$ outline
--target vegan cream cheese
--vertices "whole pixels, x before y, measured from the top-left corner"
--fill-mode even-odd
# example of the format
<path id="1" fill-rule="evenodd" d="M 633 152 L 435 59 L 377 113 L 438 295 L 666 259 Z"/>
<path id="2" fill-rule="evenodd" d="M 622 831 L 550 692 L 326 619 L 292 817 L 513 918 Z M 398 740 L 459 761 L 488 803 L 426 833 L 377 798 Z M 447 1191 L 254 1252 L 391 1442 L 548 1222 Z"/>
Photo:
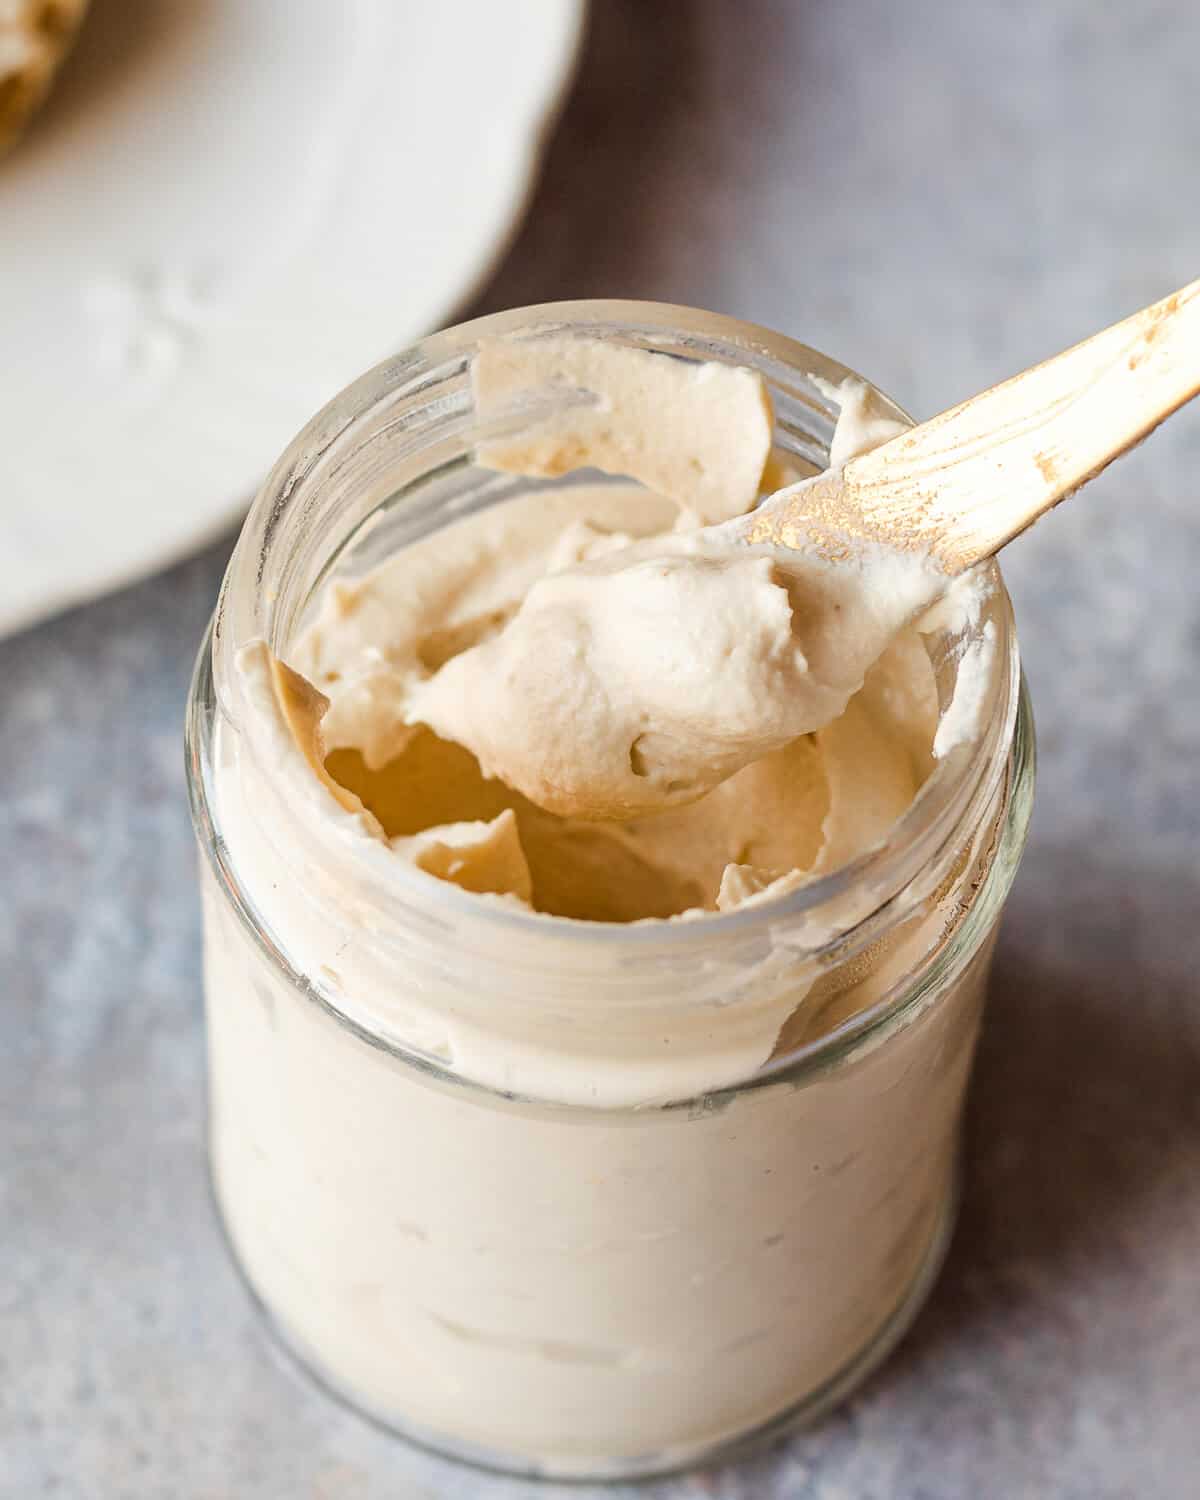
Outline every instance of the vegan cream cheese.
<path id="1" fill-rule="evenodd" d="M 778 444 L 769 386 L 761 371 L 728 358 L 696 360 L 571 330 L 470 342 L 467 458 L 484 498 L 360 566 L 351 552 L 319 580 L 286 643 L 239 639 L 227 663 L 237 709 L 213 718 L 211 814 L 259 940 L 210 874 L 205 883 L 213 1161 L 219 1200 L 237 1257 L 284 1337 L 325 1380 L 378 1417 L 443 1448 L 536 1473 L 654 1473 L 828 1398 L 895 1334 L 936 1261 L 946 1226 L 956 1133 L 996 913 L 963 938 L 990 875 L 1007 806 L 1006 743 L 968 821 L 931 848 L 902 896 L 873 887 L 870 871 L 941 762 L 978 760 L 1012 663 L 994 568 L 949 581 L 924 559 L 875 549 L 837 560 L 746 543 L 738 525 L 766 493 L 802 476 Z M 903 429 L 862 382 L 843 380 L 830 456 L 839 463 Z M 904 1016 L 802 1079 L 788 1075 L 787 1057 L 911 990 Z M 311 717 L 321 777 L 279 698 L 274 652 Z M 944 982 L 915 980 L 962 947 Z"/>

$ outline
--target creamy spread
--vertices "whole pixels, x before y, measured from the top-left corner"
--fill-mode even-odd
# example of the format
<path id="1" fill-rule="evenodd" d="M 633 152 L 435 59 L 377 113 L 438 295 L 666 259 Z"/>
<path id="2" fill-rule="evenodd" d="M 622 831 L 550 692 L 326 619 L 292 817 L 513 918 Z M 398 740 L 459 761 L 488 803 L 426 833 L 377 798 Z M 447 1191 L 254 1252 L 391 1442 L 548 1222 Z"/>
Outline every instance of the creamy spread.
<path id="1" fill-rule="evenodd" d="M 215 726 L 216 816 L 226 853 L 270 938 L 256 945 L 213 881 L 206 884 L 206 966 L 212 1063 L 214 1169 L 224 1217 L 246 1272 L 292 1344 L 353 1401 L 418 1435 L 552 1473 L 589 1474 L 683 1462 L 809 1398 L 883 1340 L 938 1248 L 989 948 L 986 932 L 890 1031 L 811 1078 L 721 1093 L 905 983 L 955 928 L 988 868 L 997 806 L 983 812 L 884 938 L 824 967 L 809 958 L 882 901 L 851 881 L 838 918 L 786 910 L 781 897 L 875 849 L 913 802 L 940 758 L 976 741 L 989 707 L 996 643 L 979 577 L 932 588 L 923 564 L 870 556 L 845 569 L 749 547 L 727 532 L 787 470 L 771 446 L 771 407 L 756 373 L 567 338 L 484 344 L 473 365 L 478 467 L 531 477 L 526 493 L 453 521 L 362 572 L 348 566 L 325 583 L 287 655 L 297 710 L 281 709 L 267 646 L 252 642 L 237 655 L 246 724 Z M 832 446 L 839 460 L 897 431 L 850 385 Z M 962 629 L 956 670 L 938 687 L 922 630 Z M 712 916 L 748 907 L 765 918 L 740 944 Z M 638 945 L 666 932 L 690 940 L 670 954 Z"/>
<path id="2" fill-rule="evenodd" d="M 872 549 L 874 554 L 835 564 L 772 547 L 739 545 L 726 526 L 654 538 L 538 579 L 506 628 L 453 659 L 411 693 L 406 716 L 473 750 L 483 769 L 554 813 L 620 819 L 698 799 L 737 772 L 837 720 L 891 640 L 947 582 L 924 560 Z"/>
<path id="3" fill-rule="evenodd" d="M 547 810 L 462 747 L 473 735 L 433 712 L 434 729 L 410 720 L 409 704 L 431 689 L 476 727 L 502 721 L 485 675 L 470 689 L 453 693 L 452 662 L 426 675 L 441 653 L 517 608 L 526 579 L 576 576 L 547 572 L 567 559 L 674 518 L 662 503 L 627 486 L 586 486 L 551 494 L 537 493 L 409 548 L 359 584 L 337 584 L 292 659 L 332 701 L 322 725 L 331 773 L 370 808 L 394 851 L 426 871 L 475 891 L 515 897 L 550 915 L 624 922 L 730 908 L 744 888 L 726 873 L 740 868 L 761 886 L 796 872 L 821 873 L 879 840 L 909 803 L 931 767 L 937 708 L 929 660 L 914 634 L 907 634 L 882 655 L 866 686 L 834 722 L 780 744 L 715 786 L 705 798 L 616 821 Z M 569 734 L 570 716 L 552 714 L 564 693 L 574 709 L 574 754 L 584 761 L 601 740 L 596 718 L 608 702 L 592 685 L 556 672 L 549 684 L 548 716 Z M 540 766 L 554 750 L 553 733 L 523 710 L 518 723 L 531 723 L 529 742 Z M 686 618 L 675 633 L 687 640 Z"/>
<path id="4" fill-rule="evenodd" d="M 517 415 L 566 392 L 575 404 L 480 446 L 484 464 L 549 478 L 586 466 L 658 486 L 586 485 L 533 493 L 406 549 L 362 579 L 331 584 L 291 663 L 331 700 L 321 728 L 332 776 L 359 796 L 396 853 L 426 872 L 480 894 L 510 897 L 549 915 L 624 921 L 721 910 L 831 868 L 878 841 L 909 803 L 938 756 L 970 733 L 977 692 L 962 684 L 953 735 L 938 735 L 933 675 L 912 623 L 949 584 L 926 560 L 874 546 L 832 563 L 818 555 L 745 544 L 736 520 L 754 505 L 770 456 L 770 406 L 762 380 L 749 369 L 684 363 L 600 343 L 485 344 L 472 372 L 481 416 Z M 861 386 L 848 388 L 833 446 L 842 459 L 898 430 L 867 412 Z"/>

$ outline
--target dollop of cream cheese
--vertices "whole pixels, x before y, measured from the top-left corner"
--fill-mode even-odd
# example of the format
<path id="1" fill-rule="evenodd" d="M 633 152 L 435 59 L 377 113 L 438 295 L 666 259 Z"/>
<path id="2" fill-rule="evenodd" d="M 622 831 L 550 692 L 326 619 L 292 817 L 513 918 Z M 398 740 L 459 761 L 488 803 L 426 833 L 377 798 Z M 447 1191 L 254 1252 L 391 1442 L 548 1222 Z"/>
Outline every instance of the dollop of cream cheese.
<path id="1" fill-rule="evenodd" d="M 562 815 L 618 819 L 697 799 L 740 769 L 837 719 L 897 631 L 931 602 L 947 580 L 923 559 L 872 549 L 835 565 L 778 548 L 738 546 L 724 527 L 660 537 L 546 577 L 533 585 L 512 621 L 498 634 L 456 657 L 411 694 L 407 715 L 473 751 L 487 775 L 501 779 L 541 806 Z"/>
<path id="2" fill-rule="evenodd" d="M 361 579 L 332 581 L 289 662 L 330 700 L 321 728 L 328 772 L 365 805 L 399 858 L 488 899 L 518 902 L 544 914 L 614 922 L 691 915 L 770 898 L 876 844 L 913 799 L 938 754 L 971 733 L 983 696 L 963 688 L 954 715 L 939 718 L 932 669 L 919 635 L 920 617 L 949 582 L 927 559 L 876 547 L 839 560 L 746 542 L 739 528 L 776 462 L 767 389 L 754 371 L 586 341 L 554 339 L 483 347 L 473 369 L 478 416 L 493 432 L 477 453 L 479 463 L 545 480 L 585 466 L 626 480 L 538 489 L 406 548 Z M 838 391 L 842 414 L 833 443 L 840 461 L 895 434 L 900 426 L 871 412 L 861 385 Z M 986 678 L 986 644 L 972 666 Z M 961 607 L 980 608 L 978 586 Z"/>

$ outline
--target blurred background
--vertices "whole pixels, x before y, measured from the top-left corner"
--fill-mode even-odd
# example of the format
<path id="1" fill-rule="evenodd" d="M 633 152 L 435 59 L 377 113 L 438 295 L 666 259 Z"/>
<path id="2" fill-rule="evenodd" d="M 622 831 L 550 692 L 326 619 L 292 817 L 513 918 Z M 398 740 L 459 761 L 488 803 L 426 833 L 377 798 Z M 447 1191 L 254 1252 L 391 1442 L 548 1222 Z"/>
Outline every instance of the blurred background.
<path id="1" fill-rule="evenodd" d="M 305 4 L 283 14 L 267 0 L 178 5 L 96 0 L 55 94 L 0 166 L 0 676 L 0 1496 L 510 1497 L 530 1490 L 411 1452 L 311 1391 L 266 1344 L 220 1243 L 206 1190 L 199 922 L 182 772 L 181 717 L 190 668 L 249 494 L 292 430 L 347 378 L 434 325 L 514 305 L 590 295 L 691 303 L 773 326 L 856 367 L 921 419 L 1151 302 L 1200 273 L 1200 9 L 1188 0 L 888 4 L 886 0 L 591 0 L 461 0 L 392 6 L 367 52 L 327 16 L 330 56 L 369 70 L 369 135 L 345 136 Z M 1200 1460 L 1200 799 L 1200 409 L 1188 410 L 1005 554 L 1040 732 L 1040 786 L 1031 844 L 1009 908 L 972 1103 L 966 1208 L 945 1276 L 900 1353 L 830 1422 L 745 1464 L 637 1489 L 661 1497 L 1121 1497 L 1193 1494 Z M 302 267 L 277 232 L 318 169 L 350 184 L 332 215 L 314 197 Z M 202 244 L 181 284 L 149 280 L 130 245 L 167 234 Z M 225 247 L 283 246 L 226 286 L 210 227 Z M 78 353 L 71 315 L 106 327 L 94 368 Z M 284 104 L 304 120 L 303 151 L 277 133 Z M 195 67 L 228 104 L 219 119 L 209 109 Z M 140 159 L 110 183 L 133 139 Z M 242 199 L 219 199 L 240 172 Z"/>

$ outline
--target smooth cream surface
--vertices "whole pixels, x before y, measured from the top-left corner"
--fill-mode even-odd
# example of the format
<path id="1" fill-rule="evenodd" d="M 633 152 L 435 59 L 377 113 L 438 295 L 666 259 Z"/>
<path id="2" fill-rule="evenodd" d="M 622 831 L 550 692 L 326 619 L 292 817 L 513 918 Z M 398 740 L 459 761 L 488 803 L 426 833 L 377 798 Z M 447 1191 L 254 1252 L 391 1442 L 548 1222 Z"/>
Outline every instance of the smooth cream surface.
<path id="1" fill-rule="evenodd" d="M 754 504 L 772 448 L 773 412 L 764 382 L 753 370 L 714 363 L 689 363 L 599 341 L 551 338 L 528 342 L 491 341 L 481 345 L 470 371 L 477 414 L 483 424 L 508 415 L 517 422 L 516 431 L 478 443 L 475 457 L 483 466 L 520 474 L 556 477 L 586 466 L 633 478 L 650 490 L 673 499 L 690 525 L 715 523 L 743 513 Z"/>
<path id="2" fill-rule="evenodd" d="M 552 393 L 592 396 L 505 443 L 483 445 L 483 461 L 530 474 L 555 475 L 585 464 L 649 481 L 681 507 L 675 531 L 579 560 L 534 582 L 511 620 L 453 659 L 410 693 L 405 715 L 470 748 L 484 769 L 548 810 L 565 815 L 620 819 L 696 799 L 742 768 L 837 719 L 894 636 L 946 590 L 947 577 L 921 554 L 858 544 L 832 562 L 817 551 L 749 544 L 742 518 L 754 502 L 770 455 L 770 403 L 753 371 L 716 365 L 685 365 L 650 353 L 589 342 L 486 345 L 475 362 L 476 400 L 484 414 Z M 901 425 L 870 412 L 864 387 L 848 382 L 831 450 L 839 463 L 897 434 Z M 803 505 L 804 481 L 766 498 L 763 509 Z"/>
<path id="3" fill-rule="evenodd" d="M 427 685 L 449 681 L 439 658 L 484 630 L 494 633 L 519 605 L 528 580 L 576 576 L 552 572 L 582 555 L 625 545 L 634 534 L 671 524 L 675 510 L 659 498 L 618 483 L 538 493 L 464 522 L 405 551 L 360 582 L 335 586 L 292 659 L 332 702 L 322 724 L 330 771 L 375 814 L 398 856 L 470 890 L 515 898 L 549 914 L 620 922 L 726 908 L 770 885 L 834 867 L 880 838 L 907 806 L 929 770 L 936 715 L 932 673 L 919 639 L 905 632 L 884 655 L 864 688 L 837 719 L 812 734 L 790 735 L 697 800 L 617 821 L 558 814 L 530 800 L 501 777 L 488 777 L 451 726 L 410 723 L 410 705 Z M 590 681 L 575 696 L 577 753 L 582 756 L 599 731 Z M 476 725 L 497 711 L 485 680 L 458 700 Z M 547 754 L 551 746 L 535 726 L 531 749 Z M 550 690 L 574 691 L 556 672 Z M 453 859 L 436 851 L 453 844 Z M 725 881 L 732 866 L 744 875 Z"/>
<path id="4" fill-rule="evenodd" d="M 834 564 L 777 548 L 741 546 L 724 527 L 658 537 L 538 580 L 506 628 L 457 657 L 412 692 L 406 715 L 473 750 L 484 769 L 547 809 L 569 816 L 619 819 L 695 800 L 738 771 L 838 719 L 896 633 L 937 595 L 946 580 L 922 560 L 879 550 Z"/>
<path id="5" fill-rule="evenodd" d="M 921 559 L 877 549 L 832 565 L 823 558 L 741 543 L 736 519 L 754 505 L 770 455 L 769 403 L 760 378 L 747 369 L 683 363 L 634 350 L 552 341 L 546 344 L 484 346 L 473 375 L 482 415 L 519 411 L 539 393 L 585 393 L 554 420 L 540 414 L 529 427 L 481 446 L 482 463 L 543 478 L 583 465 L 656 482 L 665 495 L 625 482 L 537 490 L 403 550 L 362 579 L 334 581 L 290 659 L 331 701 L 321 727 L 331 773 L 375 814 L 395 853 L 430 875 L 552 915 L 618 922 L 726 910 L 829 870 L 882 839 L 931 770 L 938 718 L 932 671 L 912 621 L 947 581 Z M 860 387 L 848 387 L 834 444 L 842 459 L 897 430 L 866 411 Z"/>

